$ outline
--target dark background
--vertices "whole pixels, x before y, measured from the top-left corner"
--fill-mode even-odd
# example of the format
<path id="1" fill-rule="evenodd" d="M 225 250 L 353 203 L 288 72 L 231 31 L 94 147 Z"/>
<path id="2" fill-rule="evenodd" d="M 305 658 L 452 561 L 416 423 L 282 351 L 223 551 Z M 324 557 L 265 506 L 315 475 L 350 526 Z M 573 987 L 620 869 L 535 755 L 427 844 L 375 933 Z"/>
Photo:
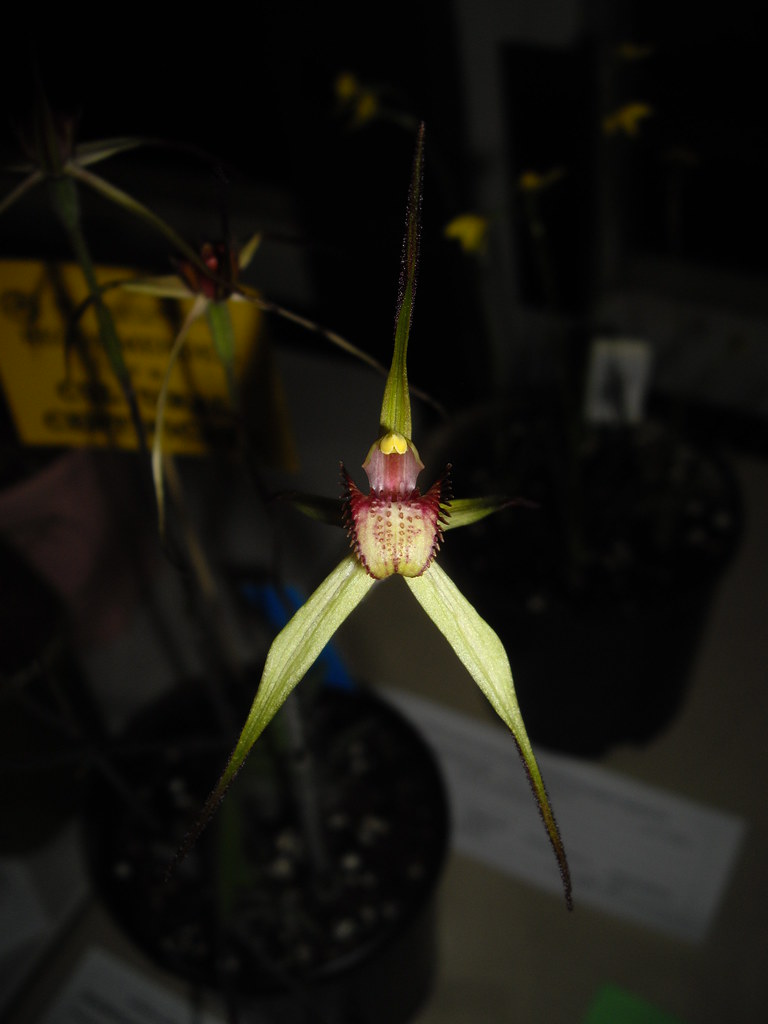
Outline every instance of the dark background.
<path id="1" fill-rule="evenodd" d="M 130 187 L 134 170 L 178 179 L 171 187 L 193 213 L 188 233 L 198 242 L 229 229 L 237 236 L 245 211 L 236 189 L 252 184 L 283 190 L 291 199 L 294 216 L 270 225 L 279 243 L 299 248 L 310 270 L 313 300 L 302 311 L 342 332 L 386 363 L 389 355 L 406 192 L 414 132 L 381 119 L 354 130 L 337 106 L 333 81 L 342 70 L 383 89 L 401 115 L 428 124 L 422 265 L 416 325 L 433 342 L 412 348 L 412 378 L 433 381 L 443 400 L 453 407 L 488 389 L 490 370 L 486 325 L 471 264 L 441 232 L 449 218 L 473 206 L 477 166 L 467 144 L 467 78 L 477 70 L 463 66 L 453 4 L 420 1 L 370 6 L 355 4 L 254 3 L 243 9 L 211 8 L 204 13 L 171 12 L 174 24 L 134 12 L 110 10 L 108 21 L 73 17 L 9 32 L 2 87 L 6 103 L 3 154 L 14 155 L 14 131 L 30 112 L 33 60 L 54 108 L 77 115 L 80 139 L 134 134 L 197 146 L 218 158 L 226 184 L 193 158 L 151 149 L 104 163 L 103 174 Z M 525 167 L 567 166 L 570 174 L 548 207 L 562 312 L 588 319 L 604 278 L 600 239 L 608 229 L 619 233 L 619 254 L 670 254 L 687 267 L 706 267 L 741 275 L 757 286 L 766 272 L 764 185 L 768 160 L 760 41 L 747 3 L 732 4 L 724 16 L 676 3 L 581 4 L 580 30 L 567 48 L 502 38 L 507 139 L 501 140 L 509 181 Z M 619 164 L 621 184 L 606 207 L 605 164 L 598 127 L 606 106 L 639 98 L 655 110 Z M 512 203 L 510 231 L 519 258 L 508 294 L 523 307 L 543 305 L 518 209 Z M 122 237 L 111 226 L 99 236 L 100 208 L 95 204 L 93 246 L 97 259 L 124 258 L 133 224 Z M 606 79 L 606 53 L 626 40 L 649 47 L 648 58 L 625 63 Z M 152 269 L 166 269 L 168 254 L 157 240 L 140 236 L 134 258 Z M 5 255 L 26 255 L 33 234 L 10 223 L 0 242 Z M 457 374 L 454 356 L 470 345 L 474 358 Z M 667 206 L 673 193 L 677 203 L 673 228 Z M 151 183 L 138 196 L 152 206 Z M 296 345 L 299 332 L 279 327 Z"/>

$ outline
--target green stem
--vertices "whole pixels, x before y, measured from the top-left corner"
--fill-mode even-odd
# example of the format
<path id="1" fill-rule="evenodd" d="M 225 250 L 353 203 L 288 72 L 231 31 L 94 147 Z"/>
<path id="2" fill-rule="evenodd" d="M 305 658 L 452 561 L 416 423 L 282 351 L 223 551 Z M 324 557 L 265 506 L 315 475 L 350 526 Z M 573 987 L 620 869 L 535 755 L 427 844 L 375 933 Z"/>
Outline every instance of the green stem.
<path id="1" fill-rule="evenodd" d="M 206 307 L 206 316 L 215 350 L 225 371 L 229 397 L 232 408 L 237 412 L 239 408 L 239 397 L 235 382 L 234 368 L 235 336 L 231 315 L 227 300 L 208 303 Z"/>
<path id="2" fill-rule="evenodd" d="M 63 175 L 49 178 L 49 192 L 54 212 L 68 236 L 75 258 L 80 267 L 93 302 L 98 324 L 100 338 L 111 367 L 117 378 L 128 404 L 140 448 L 143 452 L 147 451 L 146 435 L 128 369 L 125 363 L 121 343 L 110 311 L 103 300 L 86 240 L 82 232 L 79 199 L 74 181 L 69 177 Z"/>

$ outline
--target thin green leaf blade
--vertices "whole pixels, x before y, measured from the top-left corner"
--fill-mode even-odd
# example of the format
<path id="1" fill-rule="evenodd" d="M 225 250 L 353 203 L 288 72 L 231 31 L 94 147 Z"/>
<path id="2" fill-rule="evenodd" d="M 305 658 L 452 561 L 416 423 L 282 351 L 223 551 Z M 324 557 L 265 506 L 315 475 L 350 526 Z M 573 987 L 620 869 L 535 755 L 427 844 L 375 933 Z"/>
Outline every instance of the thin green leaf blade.
<path id="1" fill-rule="evenodd" d="M 350 554 L 335 568 L 275 638 L 269 651 L 260 683 L 243 729 L 223 773 L 204 806 L 198 821 L 174 859 L 169 871 L 183 858 L 207 824 L 254 744 L 283 704 L 293 689 L 302 679 L 342 623 L 360 602 L 376 581 L 370 577 L 355 556 Z"/>
<path id="2" fill-rule="evenodd" d="M 230 401 L 235 409 L 238 405 L 234 371 L 235 337 L 230 310 L 226 300 L 209 302 L 206 307 L 206 316 L 215 351 L 224 369 Z"/>
<path id="3" fill-rule="evenodd" d="M 164 425 L 169 385 L 173 369 L 182 351 L 191 327 L 204 313 L 209 300 L 200 294 L 195 300 L 172 346 L 158 398 L 155 420 L 155 426 L 151 457 L 152 472 L 158 513 L 158 528 L 160 537 L 164 539 L 166 522 L 163 454 Z"/>
<path id="4" fill-rule="evenodd" d="M 0 215 L 12 206 L 28 191 L 44 179 L 43 171 L 35 170 L 25 178 L 8 193 L 0 202 Z"/>
<path id="5" fill-rule="evenodd" d="M 423 122 L 419 127 L 408 199 L 406 223 L 395 322 L 395 336 L 393 357 L 385 387 L 380 419 L 381 429 L 386 432 L 394 432 L 410 439 L 412 434 L 411 410 L 407 374 L 407 349 L 413 313 L 418 271 L 423 175 L 424 127 Z"/>
<path id="6" fill-rule="evenodd" d="M 437 563 L 433 562 L 421 576 L 404 579 L 423 608 L 443 634 L 497 713 L 510 729 L 518 748 L 560 869 L 568 908 L 572 907 L 571 881 L 565 851 L 546 791 L 519 709 L 508 659 L 500 639 L 462 594 Z"/>

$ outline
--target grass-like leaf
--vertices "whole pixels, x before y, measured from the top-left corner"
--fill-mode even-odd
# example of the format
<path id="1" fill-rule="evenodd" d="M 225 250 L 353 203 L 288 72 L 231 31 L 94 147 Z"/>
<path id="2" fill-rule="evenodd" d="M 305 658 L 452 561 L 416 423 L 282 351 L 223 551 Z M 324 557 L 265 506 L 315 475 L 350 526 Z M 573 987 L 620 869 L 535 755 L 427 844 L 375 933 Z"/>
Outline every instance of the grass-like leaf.
<path id="1" fill-rule="evenodd" d="M 158 513 L 158 527 L 161 538 L 165 536 L 165 497 L 163 463 L 163 443 L 165 416 L 169 384 L 173 369 L 180 355 L 192 325 L 203 316 L 209 301 L 205 296 L 199 295 L 195 300 L 175 340 L 170 353 L 156 408 L 155 428 L 152 447 L 152 470 Z"/>

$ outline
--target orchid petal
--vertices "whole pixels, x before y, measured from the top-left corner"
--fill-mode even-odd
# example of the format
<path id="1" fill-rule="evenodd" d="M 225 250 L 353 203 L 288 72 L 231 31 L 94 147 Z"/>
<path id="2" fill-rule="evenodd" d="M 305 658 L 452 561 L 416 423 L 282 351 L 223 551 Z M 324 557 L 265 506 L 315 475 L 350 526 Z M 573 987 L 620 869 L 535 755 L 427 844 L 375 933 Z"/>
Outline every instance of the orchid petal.
<path id="1" fill-rule="evenodd" d="M 190 290 L 176 274 L 162 275 L 147 278 L 139 278 L 126 280 L 115 283 L 126 291 L 164 298 L 181 300 L 190 299 L 193 294 Z"/>
<path id="2" fill-rule="evenodd" d="M 240 250 L 238 254 L 238 266 L 240 270 L 244 270 L 248 267 L 261 243 L 263 236 L 262 232 L 258 230 Z"/>
<path id="3" fill-rule="evenodd" d="M 411 410 L 406 366 L 407 348 L 412 319 L 418 268 L 420 233 L 420 219 L 423 177 L 424 123 L 419 128 L 409 193 L 396 312 L 394 349 L 391 367 L 386 382 L 380 418 L 381 431 L 397 433 L 410 440 L 412 433 Z"/>
<path id="4" fill-rule="evenodd" d="M 443 527 L 444 531 L 473 524 L 494 513 L 512 507 L 519 506 L 531 508 L 537 507 L 535 504 L 524 499 L 514 499 L 498 496 L 490 496 L 475 498 L 453 499 L 447 504 L 450 514 Z"/>
<path id="5" fill-rule="evenodd" d="M 68 174 L 147 223 L 162 234 L 173 246 L 196 266 L 202 266 L 199 254 L 194 251 L 169 224 L 143 204 L 119 188 L 97 175 L 69 162 L 66 168 Z"/>
<path id="6" fill-rule="evenodd" d="M 172 346 L 157 403 L 154 435 L 152 447 L 152 471 L 158 511 L 158 527 L 161 538 L 165 533 L 165 508 L 163 462 L 163 441 L 165 412 L 171 375 L 192 325 L 203 316 L 209 301 L 205 296 L 199 295 L 195 300 Z"/>
<path id="7" fill-rule="evenodd" d="M 182 858 L 208 822 L 257 739 L 272 720 L 295 686 L 299 683 L 343 622 L 360 602 L 375 582 L 353 555 L 349 555 L 337 566 L 277 635 L 269 651 L 260 683 L 243 729 L 227 764 L 216 786 L 207 800 L 196 825 L 175 857 L 174 864 Z"/>
<path id="8" fill-rule="evenodd" d="M 500 639 L 462 594 L 437 563 L 433 562 L 420 577 L 404 578 L 416 598 L 446 639 L 498 714 L 510 729 L 524 763 L 527 774 L 559 866 L 568 906 L 572 905 L 570 876 L 563 844 L 519 709 L 508 659 Z"/>
<path id="9" fill-rule="evenodd" d="M 81 166 L 87 166 L 107 159 L 114 155 L 144 146 L 158 145 L 154 140 L 138 137 L 117 137 L 77 144 L 74 150 L 73 159 Z"/>

